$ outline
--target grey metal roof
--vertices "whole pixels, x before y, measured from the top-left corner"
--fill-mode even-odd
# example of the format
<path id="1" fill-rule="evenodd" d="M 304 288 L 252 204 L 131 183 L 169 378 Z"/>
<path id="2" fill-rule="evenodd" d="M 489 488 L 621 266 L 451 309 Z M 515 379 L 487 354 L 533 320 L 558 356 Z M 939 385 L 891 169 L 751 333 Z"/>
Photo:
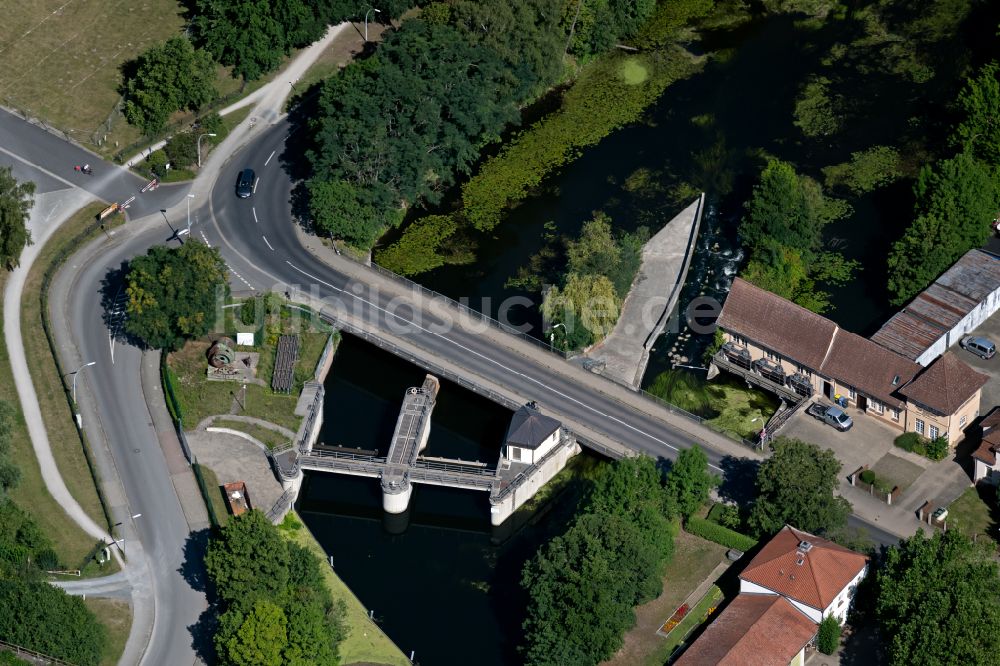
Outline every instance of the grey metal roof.
<path id="1" fill-rule="evenodd" d="M 1000 258 L 979 250 L 970 250 L 931 285 L 912 300 L 903 310 L 892 317 L 872 336 L 872 340 L 909 358 L 915 359 L 972 311 L 991 293 L 1000 287 Z"/>
<path id="2" fill-rule="evenodd" d="M 553 433 L 561 427 L 561 423 L 556 419 L 543 415 L 536 409 L 526 405 L 518 409 L 513 416 L 507 434 L 506 443 L 529 449 L 535 449 Z"/>

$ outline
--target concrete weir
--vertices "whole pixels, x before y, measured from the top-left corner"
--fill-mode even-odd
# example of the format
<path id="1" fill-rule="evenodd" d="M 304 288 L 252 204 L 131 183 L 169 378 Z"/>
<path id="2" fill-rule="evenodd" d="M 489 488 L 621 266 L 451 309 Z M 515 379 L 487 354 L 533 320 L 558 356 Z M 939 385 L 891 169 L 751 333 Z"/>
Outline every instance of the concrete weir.
<path id="1" fill-rule="evenodd" d="M 633 387 L 638 387 L 646 368 L 652 346 L 663 331 L 678 301 L 694 251 L 706 196 L 702 193 L 700 197 L 689 205 L 651 238 L 643 248 L 641 265 L 623 304 L 619 319 L 611 333 L 583 355 L 602 374 Z"/>
<path id="2" fill-rule="evenodd" d="M 410 470 L 416 462 L 420 452 L 426 447 L 431 428 L 431 417 L 439 388 L 439 381 L 431 375 L 427 375 L 422 386 L 408 389 L 399 414 L 386 460 L 386 464 L 381 480 L 383 495 L 383 507 L 386 512 L 394 514 L 404 513 L 407 509 L 412 492 L 412 486 L 410 480 Z"/>
<path id="3" fill-rule="evenodd" d="M 285 500 L 293 502 L 301 485 L 303 470 L 316 471 L 379 478 L 382 490 L 384 511 L 390 515 L 406 514 L 415 483 L 489 492 L 491 524 L 498 527 L 565 466 L 581 449 L 575 438 L 559 421 L 544 415 L 534 403 L 523 406 L 514 413 L 496 467 L 488 467 L 486 463 L 421 456 L 430 436 L 431 418 L 440 386 L 437 378 L 428 374 L 421 386 L 407 389 L 387 455 L 381 458 L 372 452 L 356 451 L 339 447 L 314 447 L 315 437 L 300 437 L 300 445 L 273 452 L 270 459 L 289 496 Z"/>

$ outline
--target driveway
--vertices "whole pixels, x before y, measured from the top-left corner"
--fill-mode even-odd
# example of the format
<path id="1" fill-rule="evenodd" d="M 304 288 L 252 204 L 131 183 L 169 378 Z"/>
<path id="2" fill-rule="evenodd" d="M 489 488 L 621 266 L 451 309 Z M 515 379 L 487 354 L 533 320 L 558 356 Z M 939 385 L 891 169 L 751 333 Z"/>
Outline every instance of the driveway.
<path id="1" fill-rule="evenodd" d="M 961 348 L 957 343 L 952 348 L 955 354 L 963 361 L 978 371 L 989 376 L 990 380 L 983 388 L 980 412 L 984 416 L 995 406 L 1000 405 L 1000 356 L 989 360 L 985 360 Z M 996 313 L 969 334 L 988 338 L 996 344 L 1000 344 L 1000 313 Z"/>

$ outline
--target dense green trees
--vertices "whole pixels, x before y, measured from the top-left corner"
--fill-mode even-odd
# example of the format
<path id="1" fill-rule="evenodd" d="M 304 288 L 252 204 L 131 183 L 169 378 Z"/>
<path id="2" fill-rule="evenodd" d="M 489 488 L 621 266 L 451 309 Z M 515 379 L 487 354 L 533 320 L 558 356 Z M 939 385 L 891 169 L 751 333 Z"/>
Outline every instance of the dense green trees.
<path id="1" fill-rule="evenodd" d="M 31 181 L 19 183 L 13 175 L 12 168 L 8 166 L 0 166 L 0 267 L 10 270 L 19 265 L 20 254 L 26 245 L 31 244 L 31 236 L 26 226 L 34 200 L 35 184 Z"/>
<path id="2" fill-rule="evenodd" d="M 380 265 L 402 275 L 413 275 L 431 270 L 445 264 L 448 253 L 445 247 L 458 229 L 458 224 L 453 216 L 439 215 L 428 215 L 413 222 L 401 239 L 384 249 L 376 251 L 375 260 Z M 456 263 L 454 259 L 447 263 Z"/>
<path id="3" fill-rule="evenodd" d="M 611 48 L 618 39 L 626 39 L 635 35 L 645 22 L 653 13 L 657 5 L 656 0 L 577 0 L 563 3 L 563 22 L 565 33 L 571 35 L 568 44 L 570 52 L 578 56 L 588 57 Z"/>
<path id="4" fill-rule="evenodd" d="M 774 454 L 762 463 L 756 479 L 757 495 L 749 517 L 749 525 L 755 534 L 762 537 L 776 533 L 787 523 L 805 531 L 820 534 L 844 527 L 852 506 L 847 500 L 832 493 L 837 487 L 841 464 L 830 449 L 822 450 L 816 445 L 795 439 L 777 438 L 774 442 Z"/>
<path id="5" fill-rule="evenodd" d="M 914 186 L 917 216 L 902 238 L 895 243 L 889 258 L 889 287 L 894 305 L 900 305 L 910 300 L 967 251 L 984 243 L 990 234 L 990 225 L 1000 211 L 1000 176 L 996 168 L 976 159 L 971 153 L 963 152 L 952 158 L 922 169 Z"/>
<path id="6" fill-rule="evenodd" d="M 308 550 L 285 539 L 260 511 L 252 511 L 229 521 L 210 542 L 204 564 L 222 602 L 223 608 L 215 638 L 216 651 L 220 664 L 236 666 L 332 666 L 338 663 L 337 646 L 344 636 L 343 608 L 334 602 L 322 578 L 322 562 Z"/>
<path id="7" fill-rule="evenodd" d="M 839 253 L 823 250 L 823 228 L 832 221 L 847 214 L 851 208 L 843 201 L 826 197 L 818 183 L 807 177 L 797 174 L 790 164 L 774 159 L 768 161 L 746 207 L 746 213 L 740 225 L 740 235 L 753 254 L 741 276 L 761 287 L 817 312 L 829 309 L 829 295 L 816 287 L 817 282 L 840 284 L 847 281 L 857 266 L 856 262 L 846 261 Z"/>
<path id="8" fill-rule="evenodd" d="M 177 36 L 160 45 L 149 48 L 125 68 L 125 78 L 121 90 L 124 100 L 124 114 L 129 123 L 138 127 L 147 135 L 160 131 L 165 126 L 170 115 L 176 111 L 183 109 L 195 111 L 215 97 L 215 65 L 208 53 L 194 48 L 186 37 Z"/>
<path id="9" fill-rule="evenodd" d="M 217 61 L 233 68 L 233 73 L 249 81 L 259 78 L 279 65 L 282 57 L 295 48 L 307 45 L 323 35 L 326 25 L 326 17 L 318 13 L 322 3 L 308 3 L 301 0 L 239 0 L 233 1 L 211 0 L 195 0 L 191 25 L 196 43 L 210 53 Z"/>
<path id="10" fill-rule="evenodd" d="M 901 177 L 900 164 L 900 155 L 897 149 L 887 146 L 874 146 L 866 150 L 852 153 L 850 161 L 822 169 L 827 187 L 845 186 L 855 195 L 864 194 L 875 190 Z"/>
<path id="11" fill-rule="evenodd" d="M 914 664 L 994 664 L 1000 649 L 1000 636 L 995 630 L 1000 622 L 1000 572 L 987 542 L 973 543 L 956 529 L 943 533 L 937 531 L 929 538 L 920 532 L 888 551 L 883 565 L 878 572 L 876 615 L 892 666 Z"/>
<path id="12" fill-rule="evenodd" d="M 147 254 L 131 260 L 126 278 L 127 308 L 128 316 L 125 329 L 153 348 L 176 349 L 187 339 L 205 335 L 215 324 L 219 304 L 228 294 L 227 268 L 218 250 L 190 238 L 178 248 L 152 247 Z"/>
<path id="13" fill-rule="evenodd" d="M 588 497 L 584 500 L 580 514 L 566 533 L 551 540 L 524 567 L 521 584 L 528 590 L 529 602 L 523 653 L 527 664 L 594 664 L 611 656 L 621 644 L 622 633 L 635 622 L 633 607 L 658 595 L 662 586 L 663 567 L 672 554 L 674 529 L 669 518 L 669 499 L 663 487 L 662 477 L 651 458 L 640 457 L 618 461 L 602 468 Z"/>
<path id="14" fill-rule="evenodd" d="M 666 482 L 666 493 L 681 516 L 688 517 L 698 510 L 708 500 L 711 489 L 719 484 L 720 479 L 709 472 L 707 457 L 700 447 L 696 445 L 681 451 L 672 466 Z"/>
<path id="15" fill-rule="evenodd" d="M 46 582 L 29 580 L 22 578 L 0 579 L 0 640 L 22 646 L 82 666 L 96 666 L 100 661 L 107 636 L 104 628 L 87 608 L 79 597 L 73 597 Z"/>
<path id="16" fill-rule="evenodd" d="M 978 158 L 989 164 L 1000 165 L 1000 66 L 995 61 L 982 68 L 978 75 L 969 79 L 958 97 L 958 105 L 965 117 L 956 128 L 953 137 L 954 142 L 970 151 Z"/>
<path id="17" fill-rule="evenodd" d="M 361 247 L 367 247 L 387 228 L 399 223 L 406 208 L 420 201 L 436 202 L 458 173 L 466 173 L 478 154 L 478 145 L 495 137 L 502 127 L 516 118 L 516 100 L 510 96 L 514 86 L 497 51 L 474 44 L 455 27 L 411 19 L 381 44 L 375 58 L 348 66 L 341 74 L 325 81 L 319 101 L 320 117 L 314 124 L 318 148 L 310 154 L 314 175 L 310 183 L 310 208 L 316 225 L 328 233 Z"/>

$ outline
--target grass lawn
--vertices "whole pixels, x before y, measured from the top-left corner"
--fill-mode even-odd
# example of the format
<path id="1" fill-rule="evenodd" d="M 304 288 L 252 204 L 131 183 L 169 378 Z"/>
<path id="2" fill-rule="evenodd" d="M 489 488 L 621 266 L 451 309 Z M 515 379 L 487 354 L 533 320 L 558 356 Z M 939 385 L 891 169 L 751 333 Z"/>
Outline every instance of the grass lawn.
<path id="1" fill-rule="evenodd" d="M 897 486 L 903 491 L 913 484 L 924 471 L 922 467 L 890 452 L 886 454 L 872 466 L 871 470 L 891 488 Z"/>
<path id="2" fill-rule="evenodd" d="M 709 384 L 709 402 L 716 415 L 704 422 L 710 427 L 731 436 L 739 438 L 747 438 L 759 432 L 776 410 L 776 405 L 771 397 L 756 389 L 749 389 L 733 382 Z"/>
<path id="3" fill-rule="evenodd" d="M 239 409 L 238 414 L 257 417 L 297 432 L 301 418 L 294 415 L 294 408 L 304 382 L 312 379 L 315 368 L 328 340 L 329 332 L 301 317 L 291 316 L 287 308 L 282 308 L 281 316 L 271 315 L 266 326 L 271 344 L 265 341 L 252 349 L 260 354 L 256 377 L 265 381 L 267 385 L 248 384 L 245 409 Z M 206 354 L 209 344 L 206 340 L 188 342 L 180 351 L 169 354 L 167 362 L 176 377 L 175 387 L 182 411 L 185 429 L 193 429 L 208 416 L 230 414 L 237 395 L 242 401 L 242 385 L 238 382 L 219 382 L 206 380 Z M 300 338 L 299 356 L 294 373 L 295 379 L 291 394 L 273 393 L 269 387 L 273 371 L 275 347 L 278 333 L 297 333 Z"/>
<path id="4" fill-rule="evenodd" d="M 369 620 L 367 610 L 341 579 L 337 576 L 332 568 L 324 566 L 324 579 L 334 598 L 343 602 L 346 610 L 345 619 L 348 631 L 347 636 L 338 648 L 342 664 L 369 664 L 409 666 L 410 662 L 394 643 L 381 630 L 377 625 Z M 290 513 L 281 527 L 282 532 L 287 538 L 312 551 L 325 562 L 327 555 L 308 529 L 294 513 Z"/>
<path id="5" fill-rule="evenodd" d="M 212 424 L 213 427 L 223 427 L 228 428 L 242 432 L 256 438 L 272 450 L 288 444 L 288 440 L 278 432 L 273 430 L 256 424 L 246 423 L 240 421 L 225 419 L 217 419 Z"/>
<path id="6" fill-rule="evenodd" d="M 61 561 L 67 566 L 75 568 L 82 564 L 96 542 L 74 523 L 46 489 L 20 408 L 20 403 L 14 384 L 6 345 L 0 344 L 0 399 L 17 408 L 17 418 L 13 425 L 11 455 L 21 472 L 20 483 L 9 494 L 18 506 L 31 514 L 41 529 L 53 542 Z M 0 270 L 0 300 L 8 275 Z M 0 333 L 4 330 L 0 319 Z"/>
<path id="7" fill-rule="evenodd" d="M 643 664 L 662 666 L 672 650 L 666 639 L 655 632 L 702 582 L 724 558 L 725 547 L 680 531 L 674 540 L 675 552 L 664 573 L 662 594 L 656 599 L 636 608 L 636 624 L 624 637 L 623 646 L 613 658 L 605 663 L 609 666 L 632 666 Z"/>
<path id="8" fill-rule="evenodd" d="M 116 140 L 122 147 L 140 138 L 138 130 L 129 126 L 115 110 L 120 98 L 118 91 L 121 65 L 153 45 L 181 33 L 183 27 L 182 4 L 176 0 L 150 0 L 140 3 L 114 3 L 101 0 L 37 0 L 33 2 L 16 0 L 5 6 L 4 19 L 0 24 L 0 44 L 4 45 L 0 62 L 0 99 L 2 103 L 30 116 L 36 116 L 65 131 L 82 144 L 93 148 L 93 141 L 107 134 L 106 152 L 113 153 Z M 106 123 L 110 117 L 112 126 L 109 132 Z"/>
<path id="9" fill-rule="evenodd" d="M 195 463 L 196 466 L 201 473 L 205 482 L 208 498 L 217 520 L 220 526 L 224 526 L 227 523 L 229 516 L 227 505 L 223 488 L 215 472 L 209 467 Z"/>
<path id="10" fill-rule="evenodd" d="M 64 248 L 75 241 L 82 227 L 90 222 L 102 208 L 103 204 L 93 204 L 82 209 L 65 223 L 46 243 L 29 273 L 22 298 L 21 323 L 25 352 L 54 457 L 68 489 L 87 514 L 100 526 L 107 523 L 82 444 L 65 394 L 63 380 L 55 363 L 42 326 L 40 294 L 44 273 Z"/>
<path id="11" fill-rule="evenodd" d="M 982 483 L 981 486 L 967 489 L 963 494 L 948 507 L 949 514 L 947 520 L 949 528 L 957 529 L 971 538 L 976 535 L 986 535 L 995 540 L 998 540 L 997 517 L 997 505 L 996 488 Z"/>
<path id="12" fill-rule="evenodd" d="M 669 632 L 664 641 L 649 663 L 661 664 L 666 662 L 669 657 L 691 632 L 708 619 L 722 601 L 724 596 L 717 586 L 713 585 L 703 597 L 693 606 L 679 623 Z"/>
<path id="13" fill-rule="evenodd" d="M 131 608 L 125 600 L 92 598 L 85 600 L 86 606 L 93 612 L 108 631 L 108 639 L 100 662 L 101 666 L 113 666 L 117 664 L 124 650 L 130 629 L 132 620 Z"/>

